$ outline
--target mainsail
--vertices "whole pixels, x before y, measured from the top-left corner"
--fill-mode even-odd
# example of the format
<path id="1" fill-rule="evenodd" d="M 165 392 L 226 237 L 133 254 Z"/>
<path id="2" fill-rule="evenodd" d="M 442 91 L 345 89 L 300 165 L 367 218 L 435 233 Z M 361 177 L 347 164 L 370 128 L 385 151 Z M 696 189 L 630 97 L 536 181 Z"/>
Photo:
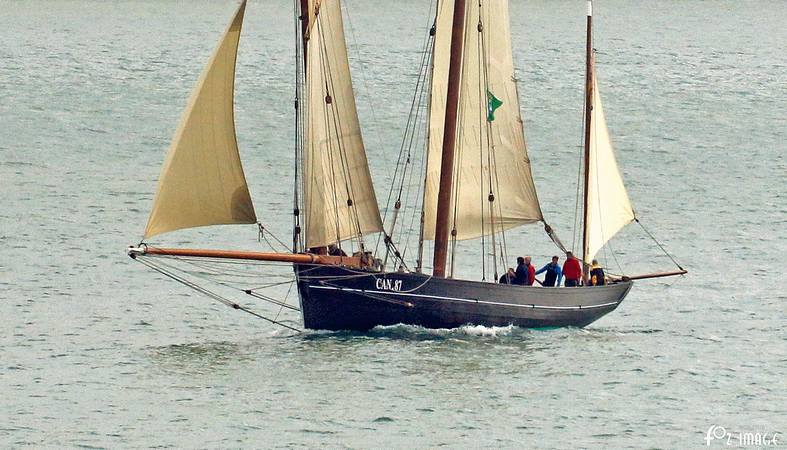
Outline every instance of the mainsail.
<path id="1" fill-rule="evenodd" d="M 309 5 L 309 19 L 306 70 L 306 138 L 304 156 L 304 198 L 306 247 L 317 247 L 370 233 L 382 231 L 382 223 L 368 166 L 355 104 L 343 27 L 340 0 L 310 0 Z"/>
<path id="2" fill-rule="evenodd" d="M 236 139 L 233 108 L 235 68 L 237 50 L 245 8 L 243 1 L 200 77 L 184 112 L 170 147 L 161 173 L 152 211 L 144 233 L 145 238 L 173 230 L 210 225 L 256 223 L 256 218 L 239 156 Z"/>
<path id="3" fill-rule="evenodd" d="M 586 242 L 585 257 L 588 263 L 604 245 L 610 239 L 622 228 L 636 218 L 617 165 L 606 123 L 596 79 L 593 75 L 592 111 L 590 125 L 590 147 L 588 165 L 587 219 L 586 228 L 587 238 Z"/>
<path id="4" fill-rule="evenodd" d="M 454 176 L 451 200 L 452 214 L 451 228 L 456 230 L 456 239 L 470 239 L 542 220 L 542 214 L 533 180 L 525 142 L 514 71 L 510 34 L 508 1 L 468 2 L 466 6 L 457 139 L 454 161 Z M 434 239 L 439 188 L 449 66 L 452 20 L 454 0 L 442 0 L 438 3 L 431 96 L 428 158 L 424 202 L 424 239 Z M 489 115 L 490 98 L 502 101 L 502 105 L 495 103 Z M 489 193 L 494 195 L 495 201 L 489 202 Z"/>

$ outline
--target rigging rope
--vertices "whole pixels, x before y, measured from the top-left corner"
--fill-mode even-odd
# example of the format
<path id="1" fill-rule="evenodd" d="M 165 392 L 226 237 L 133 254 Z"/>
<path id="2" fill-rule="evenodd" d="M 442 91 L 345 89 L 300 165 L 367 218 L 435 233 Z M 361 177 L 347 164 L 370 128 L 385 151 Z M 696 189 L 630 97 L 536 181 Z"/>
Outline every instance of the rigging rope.
<path id="1" fill-rule="evenodd" d="M 287 304 L 286 303 L 289 298 L 291 292 L 294 285 L 294 283 L 289 286 L 286 296 L 285 294 L 285 297 L 283 303 Z M 274 318 L 274 320 L 278 320 L 278 319 L 284 308 L 284 305 L 282 305 Z"/>
<path id="2" fill-rule="evenodd" d="M 303 156 L 305 109 L 301 107 L 304 85 L 304 74 L 303 41 L 302 30 L 304 21 L 308 20 L 307 13 L 299 14 L 300 4 L 299 0 L 293 0 L 295 43 L 295 98 L 294 102 L 295 110 L 295 147 L 293 193 L 293 239 L 292 252 L 297 252 L 303 248 L 303 237 L 300 219 L 301 202 L 300 195 L 300 190 L 304 188 L 301 184 L 300 177 L 300 170 Z"/>
<path id="3" fill-rule="evenodd" d="M 171 271 L 166 269 L 160 265 L 156 264 L 139 255 L 134 259 L 165 276 L 174 280 L 206 296 L 234 309 L 242 311 L 261 319 L 265 320 L 273 324 L 278 325 L 296 332 L 300 333 L 301 330 L 281 322 L 277 320 L 266 317 L 203 287 L 196 284 L 187 279 L 182 277 Z"/>
<path id="4" fill-rule="evenodd" d="M 358 212 L 356 198 L 354 191 L 354 183 L 352 182 L 349 162 L 347 156 L 347 151 L 343 141 L 341 132 L 342 126 L 337 103 L 329 102 L 333 105 L 333 115 L 334 129 L 339 147 L 339 154 L 347 198 L 346 203 L 350 213 L 348 219 L 350 229 L 354 225 L 356 229 L 356 238 L 360 251 L 365 251 L 362 233 L 362 229 Z M 323 36 L 321 20 L 317 21 L 321 37 L 321 42 L 326 53 L 325 59 L 327 66 L 328 83 L 334 87 L 333 73 L 330 68 L 330 61 L 327 55 L 326 41 Z M 337 243 L 341 249 L 340 236 L 337 236 Z M 329 97 L 331 92 L 335 92 L 335 88 L 326 93 Z"/>
<path id="5" fill-rule="evenodd" d="M 343 6 L 344 14 L 347 18 L 347 28 L 349 28 L 353 43 L 354 54 L 359 63 L 359 74 L 368 98 L 367 101 L 370 109 L 372 124 L 379 124 L 376 115 L 375 100 L 375 96 L 371 94 L 373 91 L 369 87 L 366 74 L 366 69 L 367 65 L 361 54 L 350 13 L 353 8 L 350 7 L 348 0 L 345 0 Z M 376 144 L 377 148 L 384 148 L 383 143 L 384 141 L 380 133 L 379 129 L 375 127 L 371 127 L 374 131 L 374 135 L 377 142 Z M 383 157 L 387 156 L 387 152 L 382 152 Z M 387 167 L 389 161 L 385 161 Z"/>
<path id="6" fill-rule="evenodd" d="M 685 270 L 667 251 L 662 245 L 645 227 L 640 221 L 639 219 L 635 217 L 635 222 L 640 225 L 640 226 L 645 232 L 669 258 L 680 270 Z"/>
<path id="7" fill-rule="evenodd" d="M 476 40 L 476 49 L 479 61 L 477 61 L 478 93 L 479 110 L 478 119 L 478 126 L 479 134 L 486 132 L 487 157 L 489 157 L 490 149 L 490 133 L 491 125 L 488 121 L 484 126 L 484 115 L 480 106 L 484 104 L 484 100 L 488 89 L 488 81 L 486 77 L 486 66 L 487 62 L 485 57 L 481 8 L 481 4 L 479 0 L 478 5 L 478 18 Z M 482 281 L 486 281 L 486 258 L 488 257 L 486 253 L 485 218 L 485 214 L 487 203 L 484 199 L 484 181 L 482 176 L 479 183 L 479 187 L 481 238 L 481 259 Z M 481 144 L 479 150 L 479 164 L 483 174 L 484 162 L 484 149 Z M 489 195 L 492 196 L 491 177 L 491 173 L 493 169 L 490 164 L 487 164 L 490 178 Z M 494 214 L 493 205 L 489 204 L 490 219 L 494 225 Z M 491 247 L 494 254 L 495 246 L 493 237 L 495 232 L 493 224 L 491 231 L 492 242 Z M 479 135 L 479 144 L 484 141 L 482 136 Z"/>
<path id="8" fill-rule="evenodd" d="M 280 306 L 283 308 L 285 308 L 296 311 L 300 311 L 300 309 L 296 307 L 270 297 L 258 293 L 251 290 L 245 290 L 244 292 L 248 295 Z"/>
<path id="9" fill-rule="evenodd" d="M 331 176 L 331 189 L 333 196 L 333 210 L 335 217 L 335 229 L 337 243 L 341 235 L 341 226 L 339 214 L 339 202 L 334 159 L 334 142 L 330 135 L 333 130 L 336 134 L 336 144 L 341 147 L 340 131 L 330 127 L 331 123 L 330 117 L 331 113 L 335 113 L 333 107 L 327 107 L 324 105 L 333 105 L 333 100 L 329 84 L 332 85 L 332 80 L 326 74 L 330 74 L 330 70 L 325 42 L 325 38 L 323 33 L 321 16 L 317 14 L 315 23 L 315 27 L 319 35 L 320 45 L 318 49 L 319 53 L 321 73 L 325 80 L 324 93 L 322 105 L 323 118 L 328 135 L 326 141 L 328 147 L 327 151 Z M 312 151 L 319 150 L 318 147 Z M 310 180 L 313 183 L 317 180 Z"/>
<path id="10" fill-rule="evenodd" d="M 564 254 L 567 253 L 567 249 L 559 238 L 556 234 L 552 227 L 543 220 L 545 231 L 552 241 Z"/>
<path id="11" fill-rule="evenodd" d="M 288 252 L 289 250 L 288 246 L 285 244 L 276 236 L 268 229 L 265 228 L 261 222 L 258 222 L 258 242 L 264 240 L 272 250 L 276 251 L 276 249 L 267 238 L 265 234 L 266 231 L 284 250 L 284 252 Z"/>
<path id="12" fill-rule="evenodd" d="M 412 178 L 415 171 L 413 167 L 413 148 L 420 142 L 422 126 L 421 121 L 421 113 L 424 108 L 424 97 L 428 91 L 433 52 L 435 19 L 429 14 L 427 16 L 432 24 L 429 31 L 423 41 L 416 85 L 413 93 L 403 136 L 401 142 L 394 173 L 388 192 L 383 218 L 383 223 L 387 220 L 395 190 L 397 191 L 390 233 L 385 232 L 378 237 L 374 252 L 378 252 L 381 240 L 386 244 L 385 264 L 392 251 L 397 259 L 405 266 L 404 255 L 407 251 L 414 224 L 414 218 L 419 206 L 417 197 L 413 202 L 413 206 L 409 206 L 411 199 Z M 397 232 L 397 225 L 401 233 L 406 234 L 403 250 L 400 254 L 393 245 L 392 238 Z M 406 217 L 397 224 L 397 218 L 403 207 L 412 211 L 408 229 Z M 420 159 L 419 174 L 423 166 L 425 156 Z M 422 186 L 419 182 L 416 195 L 421 193 Z M 430 2 L 429 12 L 431 12 L 433 2 Z M 405 183 L 408 185 L 405 191 Z M 426 124 L 428 128 L 428 119 Z"/>
<path id="13" fill-rule="evenodd" d="M 363 249 L 360 220 L 353 190 L 350 170 L 347 158 L 346 149 L 342 134 L 342 125 L 337 103 L 331 94 L 335 92 L 333 75 L 323 27 L 323 20 L 318 13 L 315 27 L 320 39 L 320 44 L 318 49 L 320 61 L 320 66 L 325 83 L 324 89 L 323 116 L 324 122 L 329 135 L 326 143 L 328 147 L 327 152 L 331 173 L 331 184 L 333 196 L 333 207 L 335 218 L 336 243 L 341 247 L 341 222 L 339 214 L 340 209 L 346 204 L 348 211 L 349 230 L 355 228 L 355 238 L 361 250 Z M 345 202 L 340 202 L 338 195 L 336 165 L 341 172 L 344 188 L 347 198 Z M 312 185 L 315 180 L 309 180 Z"/>
<path id="14" fill-rule="evenodd" d="M 233 279 L 227 280 L 220 277 L 226 274 L 225 272 L 220 272 L 219 269 L 215 269 L 211 272 L 206 273 L 197 271 L 189 271 L 171 264 L 161 261 L 158 266 L 166 267 L 170 270 L 185 273 L 197 278 L 223 286 L 234 290 L 238 288 L 232 283 L 239 283 Z M 164 260 L 173 260 L 194 266 L 198 269 L 206 270 L 209 266 L 198 263 L 198 259 L 191 259 L 183 257 L 157 255 L 155 256 L 144 256 L 147 258 L 158 258 Z M 230 275 L 230 277 L 239 278 L 256 279 L 262 277 L 266 278 L 280 276 L 282 275 L 268 274 L 259 274 L 257 275 Z M 295 280 L 291 274 L 288 281 L 280 283 L 270 283 L 254 289 L 262 289 L 283 284 L 291 283 Z M 219 260 L 215 263 L 231 264 L 231 261 Z M 283 263 L 276 263 L 280 268 Z M 243 271 L 235 271 L 239 274 Z"/>
<path id="15" fill-rule="evenodd" d="M 435 41 L 434 37 L 436 30 L 434 22 L 429 32 L 429 45 L 426 51 L 428 55 L 424 70 L 425 83 L 422 91 L 420 101 L 420 108 L 425 110 L 424 126 L 419 127 L 419 143 L 422 129 L 423 131 L 423 151 L 419 160 L 417 173 L 420 181 L 416 181 L 416 187 L 415 196 L 411 210 L 410 224 L 407 230 L 403 256 L 408 251 L 411 237 L 415 230 L 415 220 L 419 217 L 418 236 L 418 247 L 416 259 L 416 271 L 421 272 L 423 264 L 423 243 L 425 212 L 426 172 L 428 168 L 428 156 L 430 144 L 431 100 L 431 89 L 433 74 L 433 58 Z M 412 186 L 412 180 L 415 175 L 416 171 L 412 169 L 408 183 Z M 406 196 L 409 202 L 409 188 Z"/>

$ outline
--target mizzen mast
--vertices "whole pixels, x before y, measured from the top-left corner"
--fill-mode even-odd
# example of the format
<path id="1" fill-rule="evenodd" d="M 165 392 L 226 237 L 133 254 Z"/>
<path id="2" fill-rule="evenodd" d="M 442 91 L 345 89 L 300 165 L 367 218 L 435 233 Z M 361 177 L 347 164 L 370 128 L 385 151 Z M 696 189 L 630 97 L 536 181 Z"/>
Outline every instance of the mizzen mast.
<path id="1" fill-rule="evenodd" d="M 437 277 L 445 277 L 449 237 L 449 227 L 451 216 L 451 196 L 454 167 L 454 152 L 455 148 L 463 48 L 465 4 L 465 0 L 455 0 L 454 4 L 447 94 L 443 141 L 439 190 L 437 208 L 433 264 L 433 275 Z"/>
<path id="2" fill-rule="evenodd" d="M 590 208 L 589 201 L 590 161 L 591 133 L 591 122 L 593 110 L 593 79 L 594 75 L 592 37 L 592 0 L 587 0 L 587 7 L 586 55 L 586 75 L 585 98 L 584 145 L 584 179 L 583 202 L 583 240 L 582 244 L 583 284 L 587 284 L 589 268 L 588 260 L 588 247 L 589 229 L 588 225 Z"/>

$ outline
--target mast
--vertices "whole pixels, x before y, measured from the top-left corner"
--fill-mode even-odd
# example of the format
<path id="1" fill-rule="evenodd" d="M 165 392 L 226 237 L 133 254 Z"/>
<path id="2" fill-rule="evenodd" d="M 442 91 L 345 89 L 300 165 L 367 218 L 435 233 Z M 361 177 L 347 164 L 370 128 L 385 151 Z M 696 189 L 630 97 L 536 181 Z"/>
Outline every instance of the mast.
<path id="1" fill-rule="evenodd" d="M 304 117 L 303 109 L 304 105 L 303 98 L 303 90 L 305 83 L 308 44 L 309 16 L 309 0 L 295 0 L 298 10 L 298 20 L 300 24 L 299 31 L 296 24 L 296 60 L 298 56 L 298 46 L 300 45 L 302 60 L 296 62 L 296 70 L 295 87 L 296 91 L 295 106 L 295 132 L 296 136 L 294 166 L 294 194 L 293 217 L 293 244 L 292 251 L 296 254 L 299 250 L 305 251 L 301 244 L 303 243 L 302 236 L 301 202 L 300 193 L 302 183 L 300 179 L 302 166 L 303 150 L 305 146 Z"/>
<path id="2" fill-rule="evenodd" d="M 588 244 L 588 219 L 590 206 L 588 199 L 590 171 L 589 167 L 590 157 L 591 133 L 591 118 L 593 107 L 593 94 L 592 90 L 594 73 L 592 51 L 592 0 L 587 0 L 586 62 L 585 110 L 584 139 L 584 179 L 583 202 L 583 241 L 582 246 L 583 284 L 587 284 L 589 268 L 587 260 Z"/>
<path id="3" fill-rule="evenodd" d="M 310 18 L 309 9 L 309 0 L 300 0 L 300 10 L 301 32 L 303 50 L 303 54 L 304 66 L 307 60 L 308 40 L 308 34 Z"/>
<path id="4" fill-rule="evenodd" d="M 440 179 L 435 230 L 435 239 L 433 265 L 433 275 L 437 277 L 445 277 L 445 273 L 449 236 L 449 223 L 451 216 L 451 198 L 454 158 L 462 60 L 465 6 L 465 0 L 455 0 L 454 5 L 451 41 L 450 60 L 444 129 Z"/>

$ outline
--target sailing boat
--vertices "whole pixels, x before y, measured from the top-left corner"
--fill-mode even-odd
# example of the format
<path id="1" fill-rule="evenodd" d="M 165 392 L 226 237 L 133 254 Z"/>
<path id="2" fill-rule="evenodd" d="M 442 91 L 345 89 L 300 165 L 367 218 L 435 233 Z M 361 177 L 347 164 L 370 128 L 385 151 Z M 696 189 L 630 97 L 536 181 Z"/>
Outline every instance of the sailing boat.
<path id="1" fill-rule="evenodd" d="M 603 286 L 588 288 L 544 288 L 453 278 L 457 241 L 480 240 L 486 256 L 490 250 L 495 282 L 506 257 L 505 231 L 527 224 L 542 223 L 548 235 L 562 251 L 567 251 L 543 215 L 528 160 L 514 72 L 507 1 L 439 0 L 429 38 L 424 84 L 428 92 L 428 132 L 422 190 L 418 254 L 415 269 L 410 271 L 394 239 L 401 198 L 397 198 L 387 231 L 384 227 L 367 162 L 349 68 L 340 0 L 300 0 L 297 16 L 300 26 L 296 56 L 296 162 L 292 246 L 290 251 L 269 253 L 227 250 L 156 248 L 143 241 L 168 231 L 209 225 L 258 223 L 237 147 L 233 113 L 234 67 L 246 2 L 242 2 L 201 76 L 184 113 L 164 163 L 154 204 L 141 244 L 127 249 L 130 257 L 141 260 L 159 256 L 280 262 L 293 265 L 304 326 L 309 329 L 366 330 L 381 325 L 408 324 L 432 328 L 451 328 L 466 325 L 538 327 L 585 326 L 619 307 L 637 279 L 684 274 L 686 270 L 612 278 Z M 589 0 L 587 18 L 587 67 L 585 92 L 582 257 L 586 285 L 589 263 L 610 238 L 626 225 L 637 220 L 618 168 L 605 120 L 594 67 L 592 43 L 592 6 Z M 383 236 L 385 256 L 370 251 L 363 239 L 372 234 Z M 432 274 L 423 273 L 424 241 L 434 241 Z M 342 247 L 353 250 L 348 257 Z"/>

